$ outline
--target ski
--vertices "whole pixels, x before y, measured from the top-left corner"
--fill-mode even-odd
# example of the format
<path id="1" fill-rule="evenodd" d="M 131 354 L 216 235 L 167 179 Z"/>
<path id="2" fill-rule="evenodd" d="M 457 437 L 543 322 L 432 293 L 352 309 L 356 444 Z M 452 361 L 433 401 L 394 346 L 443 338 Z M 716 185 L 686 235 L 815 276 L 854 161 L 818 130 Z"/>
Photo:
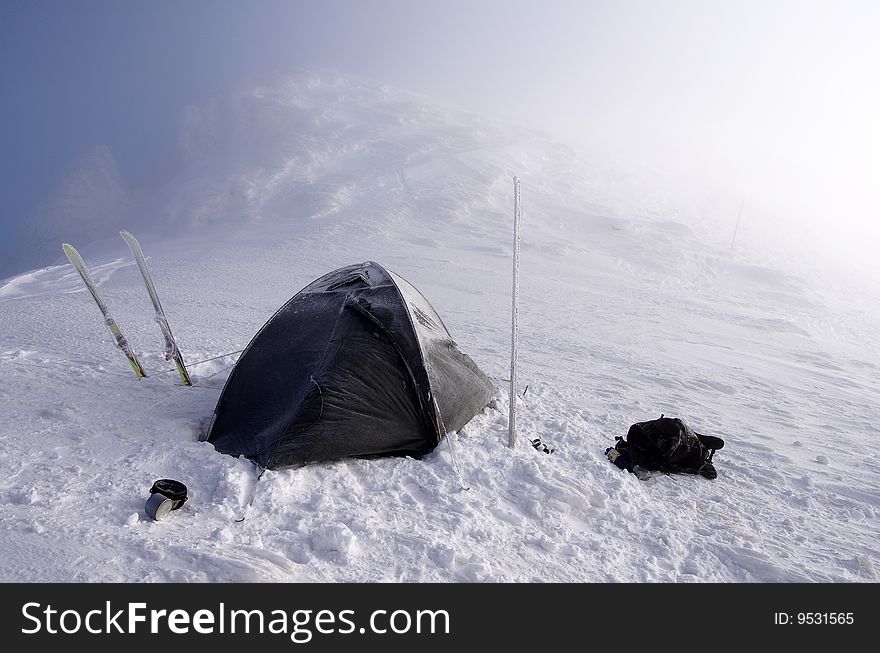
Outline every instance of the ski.
<path id="1" fill-rule="evenodd" d="M 79 253 L 72 245 L 64 243 L 62 247 L 69 261 L 77 271 L 97 304 L 103 316 L 104 320 L 114 337 L 118 348 L 123 351 L 138 378 L 148 377 L 146 372 L 123 336 L 87 266 Z"/>
<path id="2" fill-rule="evenodd" d="M 134 236 L 124 229 L 120 234 L 129 247 L 136 260 L 155 310 L 155 318 L 161 330 L 165 340 L 165 358 L 169 361 L 173 361 L 184 384 L 188 386 L 194 385 L 184 363 L 183 358 L 172 333 L 147 266 L 146 260 L 140 244 Z"/>

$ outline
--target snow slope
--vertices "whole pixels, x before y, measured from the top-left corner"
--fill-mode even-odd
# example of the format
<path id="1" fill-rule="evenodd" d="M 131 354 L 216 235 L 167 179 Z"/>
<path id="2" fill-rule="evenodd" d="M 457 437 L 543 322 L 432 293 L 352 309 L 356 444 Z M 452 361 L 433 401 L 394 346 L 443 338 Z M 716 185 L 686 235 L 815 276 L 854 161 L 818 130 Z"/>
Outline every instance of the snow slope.
<path id="1" fill-rule="evenodd" d="M 735 253 L 708 218 L 641 189 L 636 181 L 543 138 L 435 106 L 418 96 L 344 77 L 309 72 L 232 93 L 184 116 L 179 160 L 144 186 L 123 188 L 108 171 L 87 200 L 44 212 L 31 223 L 46 247 L 70 238 L 88 261 L 121 327 L 152 376 L 137 381 L 71 266 L 59 262 L 0 281 L 0 502 L 0 581 L 426 581 L 857 582 L 878 580 L 880 489 L 878 303 L 869 279 L 775 258 L 746 232 Z M 190 363 L 241 349 L 280 305 L 311 280 L 342 265 L 372 259 L 409 280 L 430 300 L 459 344 L 495 380 L 498 401 L 425 459 L 354 460 L 265 473 L 248 508 L 257 473 L 251 463 L 220 454 L 198 438 L 235 356 L 190 365 L 197 387 L 183 388 L 162 356 L 162 339 L 139 274 L 116 230 L 125 227 L 140 237 L 174 333 Z M 725 437 L 728 446 L 715 456 L 719 479 L 656 475 L 644 483 L 609 464 L 602 453 L 630 424 L 662 414 L 681 416 L 699 431 Z M 549 456 L 523 444 L 512 452 L 506 445 L 512 175 L 523 179 L 520 378 L 520 443 L 539 436 L 558 450 Z M 149 522 L 142 510 L 151 483 L 159 477 L 177 478 L 189 486 L 190 502 L 164 522 Z M 60 229 L 80 221 L 101 234 L 78 239 Z M 98 151 L 88 165 L 112 172 L 112 157 Z M 114 208 L 90 222 L 87 205 Z"/>

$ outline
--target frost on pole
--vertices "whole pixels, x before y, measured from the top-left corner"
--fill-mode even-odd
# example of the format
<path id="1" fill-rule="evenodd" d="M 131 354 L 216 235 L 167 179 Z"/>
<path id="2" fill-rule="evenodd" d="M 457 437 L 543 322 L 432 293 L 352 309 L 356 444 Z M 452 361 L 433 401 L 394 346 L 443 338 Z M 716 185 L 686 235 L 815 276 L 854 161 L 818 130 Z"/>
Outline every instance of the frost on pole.
<path id="1" fill-rule="evenodd" d="M 518 310 L 519 288 L 519 253 L 520 247 L 519 226 L 521 215 L 521 203 L 520 182 L 518 178 L 514 176 L 514 231 L 513 254 L 512 295 L 511 358 L 509 416 L 509 448 L 515 448 L 516 438 L 516 406 L 517 392 L 516 371 L 518 340 Z"/>

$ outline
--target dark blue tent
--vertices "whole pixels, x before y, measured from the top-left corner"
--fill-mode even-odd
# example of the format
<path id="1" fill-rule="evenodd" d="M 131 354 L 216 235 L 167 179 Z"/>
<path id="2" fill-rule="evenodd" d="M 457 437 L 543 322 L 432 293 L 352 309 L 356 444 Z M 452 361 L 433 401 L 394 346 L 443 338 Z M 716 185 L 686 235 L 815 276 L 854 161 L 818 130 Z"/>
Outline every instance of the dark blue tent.
<path id="1" fill-rule="evenodd" d="M 376 263 L 368 262 L 333 271 L 298 292 L 263 326 L 244 351 L 228 379 L 217 404 L 207 438 L 220 452 L 248 457 L 265 468 L 276 468 L 354 456 L 381 455 L 424 455 L 435 448 L 445 433 L 459 430 L 490 401 L 494 389 L 485 374 L 454 343 L 441 319 L 423 296 L 408 282 Z"/>

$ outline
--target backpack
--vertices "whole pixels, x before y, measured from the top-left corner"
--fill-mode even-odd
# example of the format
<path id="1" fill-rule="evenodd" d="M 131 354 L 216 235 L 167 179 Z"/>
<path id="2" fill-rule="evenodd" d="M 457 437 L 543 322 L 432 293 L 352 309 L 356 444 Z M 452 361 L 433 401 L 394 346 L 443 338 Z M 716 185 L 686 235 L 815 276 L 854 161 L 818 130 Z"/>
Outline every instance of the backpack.
<path id="1" fill-rule="evenodd" d="M 683 421 L 677 418 L 667 418 L 663 415 L 657 419 L 637 423 L 630 426 L 626 438 L 617 437 L 615 446 L 606 450 L 606 454 L 615 465 L 635 473 L 642 479 L 646 476 L 640 470 L 657 471 L 665 473 L 684 473 L 699 474 L 710 479 L 717 478 L 717 473 L 712 462 L 715 451 L 725 446 L 723 440 L 713 436 L 706 436 L 696 433 Z"/>

